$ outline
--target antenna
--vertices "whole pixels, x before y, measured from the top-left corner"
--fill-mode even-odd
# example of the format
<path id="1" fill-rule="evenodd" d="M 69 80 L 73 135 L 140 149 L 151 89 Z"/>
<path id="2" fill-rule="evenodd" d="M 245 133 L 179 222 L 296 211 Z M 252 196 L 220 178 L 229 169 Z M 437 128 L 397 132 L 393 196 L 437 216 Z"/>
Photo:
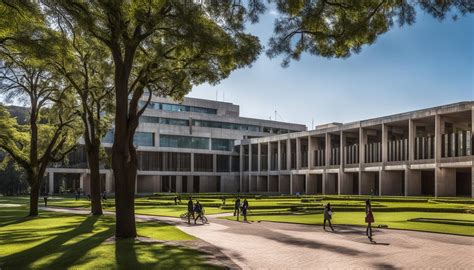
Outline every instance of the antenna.
<path id="1" fill-rule="evenodd" d="M 277 118 L 277 110 L 275 110 L 275 117 L 274 119 L 276 122 Z"/>
<path id="2" fill-rule="evenodd" d="M 314 118 L 312 118 L 312 120 L 310 130 L 314 129 Z"/>

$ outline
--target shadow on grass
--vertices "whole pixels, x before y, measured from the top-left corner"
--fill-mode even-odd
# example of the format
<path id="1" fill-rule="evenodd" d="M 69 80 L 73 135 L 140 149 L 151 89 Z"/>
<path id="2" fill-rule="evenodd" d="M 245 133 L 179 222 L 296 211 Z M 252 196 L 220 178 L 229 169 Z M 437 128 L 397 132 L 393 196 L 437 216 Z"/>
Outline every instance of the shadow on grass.
<path id="1" fill-rule="evenodd" d="M 103 231 L 85 239 L 70 245 L 64 245 L 69 241 L 81 235 L 93 232 L 95 224 L 99 217 L 91 216 L 86 218 L 78 225 L 73 223 L 69 225 L 44 229 L 43 232 L 47 234 L 49 230 L 54 231 L 58 231 L 68 230 L 58 234 L 51 239 L 32 247 L 16 253 L 3 257 L 0 261 L 0 266 L 6 269 L 15 268 L 13 269 L 24 268 L 28 268 L 33 264 L 43 258 L 60 253 L 62 254 L 50 264 L 49 262 L 42 268 L 49 269 L 64 268 L 80 258 L 88 251 L 92 248 L 101 244 L 102 242 L 113 234 L 113 229 Z M 19 231 L 11 230 L 7 231 L 9 235 L 2 235 L 2 239 L 5 243 L 14 242 L 19 239 L 23 238 L 27 238 L 32 235 L 39 234 L 38 231 L 20 229 Z M 40 238 L 38 235 L 32 238 Z"/>
<path id="2" fill-rule="evenodd" d="M 143 242 L 133 239 L 117 239 L 115 245 L 115 257 L 117 269 L 185 269 L 193 268 L 204 269 L 221 269 L 221 267 L 207 263 L 207 261 L 203 254 L 195 250 L 181 247 L 169 246 L 161 244 Z"/>

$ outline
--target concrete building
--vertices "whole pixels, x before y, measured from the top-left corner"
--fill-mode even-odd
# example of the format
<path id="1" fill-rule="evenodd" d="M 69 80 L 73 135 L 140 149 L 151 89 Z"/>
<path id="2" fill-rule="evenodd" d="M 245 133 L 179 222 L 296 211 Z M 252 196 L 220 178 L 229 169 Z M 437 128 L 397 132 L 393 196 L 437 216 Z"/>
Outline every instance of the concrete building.
<path id="1" fill-rule="evenodd" d="M 240 167 L 239 154 L 234 145 L 240 140 L 301 131 L 308 129 L 303 125 L 240 117 L 239 112 L 239 106 L 230 103 L 190 98 L 186 98 L 180 103 L 164 98 L 154 97 L 140 119 L 140 123 L 134 139 L 137 146 L 139 168 L 136 189 L 136 193 L 169 192 L 235 192 L 239 190 L 240 182 Z M 70 155 L 68 161 L 61 164 L 55 164 L 47 170 L 47 183 L 43 190 L 49 193 L 70 192 L 79 188 L 89 194 L 89 177 L 86 154 L 83 147 L 76 152 Z M 109 167 L 104 165 L 101 170 L 102 182 L 102 189 L 110 193 L 114 192 L 113 172 Z M 108 132 L 103 140 L 103 144 L 106 149 L 111 149 L 113 141 L 113 129 Z M 142 107 L 146 102 L 142 101 Z"/>
<path id="2" fill-rule="evenodd" d="M 135 139 L 139 155 L 139 166 L 136 193 L 167 192 L 240 192 L 290 194 L 360 194 L 416 196 L 420 195 L 473 197 L 474 191 L 473 149 L 472 144 L 473 136 L 474 102 L 463 102 L 349 123 L 332 123 L 318 126 L 310 132 L 302 125 L 239 117 L 239 106 L 229 103 L 187 98 L 182 104 L 161 98 L 154 98 L 141 120 Z M 49 178 L 47 192 L 58 192 L 61 184 L 68 180 L 68 186 L 74 188 L 79 187 L 88 192 L 88 171 L 84 153 L 75 153 L 70 165 L 63 164 L 48 169 Z M 112 171 L 103 167 L 103 189 L 113 193 Z M 103 141 L 105 148 L 111 147 L 112 130 Z"/>
<path id="3" fill-rule="evenodd" d="M 472 144 L 473 134 L 474 102 L 461 102 L 453 104 L 344 124 L 334 123 L 318 126 L 315 130 L 243 140 L 239 143 L 242 168 L 240 189 L 244 192 L 270 192 L 284 194 L 361 194 L 414 196 L 423 195 L 446 196 L 466 196 L 473 197 L 474 189 L 473 151 Z"/>

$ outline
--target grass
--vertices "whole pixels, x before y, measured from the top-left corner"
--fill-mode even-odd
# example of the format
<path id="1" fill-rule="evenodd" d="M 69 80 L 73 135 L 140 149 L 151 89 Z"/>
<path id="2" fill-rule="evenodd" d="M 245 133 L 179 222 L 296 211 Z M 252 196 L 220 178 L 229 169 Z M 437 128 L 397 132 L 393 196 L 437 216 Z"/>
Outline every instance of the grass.
<path id="1" fill-rule="evenodd" d="M 67 268 L 80 269 L 178 269 L 191 268 L 200 269 L 219 268 L 213 265 L 207 264 L 203 254 L 193 249 L 166 245 L 159 242 L 144 242 L 132 239 L 114 240 L 114 218 L 109 216 L 99 217 L 67 214 L 41 211 L 39 218 L 25 218 L 27 211 L 24 198 L 6 199 L 1 197 L 0 203 L 24 203 L 19 207 L 0 207 L 0 269 L 63 269 Z M 194 238 L 171 225 L 152 222 L 137 222 L 138 235 L 156 240 L 171 241 L 182 241 L 193 240 Z"/>

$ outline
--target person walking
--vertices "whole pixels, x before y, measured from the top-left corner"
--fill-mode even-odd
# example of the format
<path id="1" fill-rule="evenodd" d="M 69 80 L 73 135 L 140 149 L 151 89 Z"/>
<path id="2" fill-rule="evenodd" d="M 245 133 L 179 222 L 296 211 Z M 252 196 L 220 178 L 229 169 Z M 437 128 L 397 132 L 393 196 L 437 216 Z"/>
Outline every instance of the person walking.
<path id="1" fill-rule="evenodd" d="M 330 203 L 326 203 L 328 204 L 324 207 L 324 219 L 323 228 L 326 232 L 325 225 L 326 227 L 326 222 L 327 220 L 330 227 L 333 232 L 335 231 L 333 227 L 331 222 L 332 216 L 332 209 Z"/>
<path id="2" fill-rule="evenodd" d="M 190 224 L 191 215 L 192 216 L 194 220 L 194 207 L 192 197 L 189 197 L 187 208 L 188 210 L 188 224 Z"/>
<path id="3" fill-rule="evenodd" d="M 373 241 L 372 238 L 372 228 L 371 224 L 375 221 L 374 218 L 372 211 L 370 200 L 368 199 L 367 201 L 366 199 L 365 214 L 366 212 L 365 221 L 367 223 L 366 234 L 371 242 Z"/>
<path id="4" fill-rule="evenodd" d="M 242 214 L 244 218 L 244 221 L 247 222 L 247 213 L 249 206 L 247 199 L 244 199 L 242 206 Z"/>
<path id="5" fill-rule="evenodd" d="M 196 204 L 194 206 L 194 213 L 198 213 L 197 214 L 194 220 L 194 224 L 196 224 L 197 219 L 202 218 L 203 210 L 202 205 L 198 202 L 200 201 L 196 201 Z"/>
<path id="6" fill-rule="evenodd" d="M 241 207 L 240 202 L 240 197 L 237 197 L 236 201 L 235 199 L 234 208 L 234 213 L 233 215 L 237 217 L 237 221 L 239 221 L 240 207 Z"/>

